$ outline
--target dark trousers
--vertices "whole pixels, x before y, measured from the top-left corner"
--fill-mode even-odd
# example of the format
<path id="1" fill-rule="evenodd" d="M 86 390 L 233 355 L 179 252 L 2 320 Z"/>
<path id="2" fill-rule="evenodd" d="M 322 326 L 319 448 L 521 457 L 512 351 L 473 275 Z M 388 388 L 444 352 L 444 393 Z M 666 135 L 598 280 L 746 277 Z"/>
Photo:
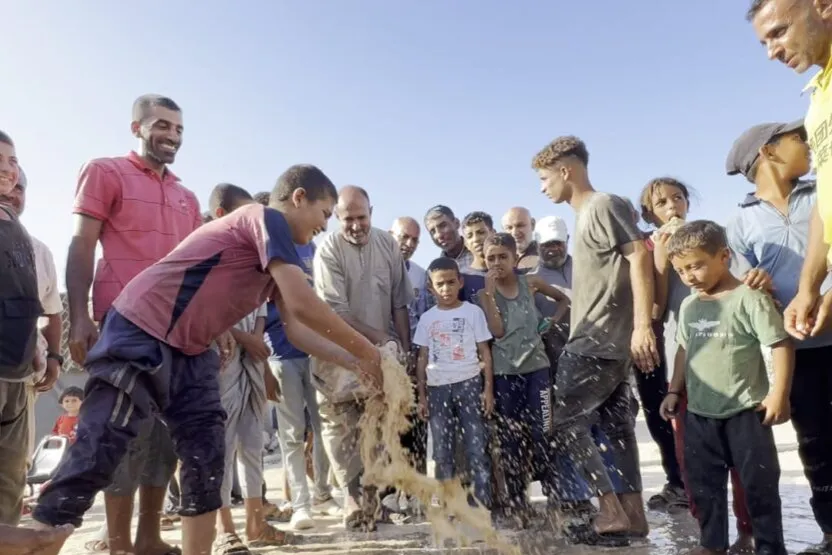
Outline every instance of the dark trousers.
<path id="1" fill-rule="evenodd" d="M 402 446 L 410 452 L 411 463 L 418 472 L 426 475 L 427 469 L 427 451 L 428 425 L 415 415 L 410 418 L 411 427 L 401 438 Z"/>
<path id="2" fill-rule="evenodd" d="M 498 434 L 501 453 L 501 460 L 504 470 L 508 500 L 512 508 L 525 508 L 527 504 L 526 491 L 530 478 L 527 472 L 526 455 L 532 453 L 532 476 L 540 476 L 547 491 L 555 491 L 553 464 L 550 454 L 548 437 L 551 432 L 551 378 L 549 367 L 521 375 L 499 375 L 494 378 L 495 407 L 498 418 Z M 531 446 L 527 443 L 530 436 Z"/>
<path id="3" fill-rule="evenodd" d="M 635 423 L 630 386 L 627 381 L 630 370 L 630 362 L 625 360 L 611 360 L 583 356 L 564 351 L 559 360 L 557 371 L 553 417 L 553 443 L 561 455 L 567 456 L 573 460 L 596 495 L 615 493 L 640 493 L 642 489 L 638 447 L 635 435 Z M 621 481 L 620 488 L 611 481 L 599 449 L 593 438 L 591 430 L 596 423 L 607 437 Z"/>
<path id="4" fill-rule="evenodd" d="M 661 417 L 659 409 L 668 389 L 667 364 L 662 355 L 661 364 L 650 373 L 644 373 L 638 369 L 634 369 L 639 396 L 648 430 L 653 440 L 659 448 L 663 468 L 669 485 L 680 488 L 684 487 L 679 464 L 676 454 L 672 424 Z M 657 346 L 660 353 L 664 353 L 664 349 L 661 344 Z M 657 338 L 661 337 L 661 333 L 657 333 Z"/>
<path id="5" fill-rule="evenodd" d="M 795 368 L 790 398 L 792 423 L 797 435 L 799 455 L 803 465 L 805 474 L 812 491 L 811 503 L 816 521 L 824 534 L 832 534 L 832 372 L 829 367 L 832 362 L 832 346 L 795 350 Z"/>
<path id="6" fill-rule="evenodd" d="M 692 496 L 696 505 L 701 532 L 700 545 L 711 550 L 726 550 L 729 546 L 727 487 L 729 467 L 736 468 L 745 491 L 757 554 L 774 555 L 786 555 L 779 490 L 780 468 L 777 451 L 771 427 L 762 425 L 762 413 L 748 410 L 726 419 L 716 419 L 699 416 L 688 411 L 685 417 L 685 464 Z"/>
<path id="7" fill-rule="evenodd" d="M 77 429 L 77 438 L 53 479 L 42 491 L 33 516 L 39 522 L 52 525 L 71 524 L 77 528 L 99 492 L 109 484 L 132 439 L 136 437 L 142 425 L 157 409 L 170 431 L 177 457 L 182 461 L 180 476 L 182 516 L 196 516 L 216 510 L 222 506 L 220 491 L 224 470 L 224 433 L 225 413 L 221 405 L 217 375 L 219 371 L 219 358 L 212 350 L 190 357 L 152 338 L 112 309 L 102 328 L 100 338 L 88 355 L 86 368 L 90 375 Z"/>

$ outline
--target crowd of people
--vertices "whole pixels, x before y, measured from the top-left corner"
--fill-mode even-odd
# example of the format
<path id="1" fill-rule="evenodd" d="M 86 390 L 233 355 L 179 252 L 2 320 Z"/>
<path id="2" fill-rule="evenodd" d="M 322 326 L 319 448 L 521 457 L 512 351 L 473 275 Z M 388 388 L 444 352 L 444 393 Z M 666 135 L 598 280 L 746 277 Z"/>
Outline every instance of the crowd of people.
<path id="1" fill-rule="evenodd" d="M 746 178 L 753 188 L 726 224 L 689 218 L 691 189 L 677 178 L 650 179 L 636 202 L 595 188 L 589 176 L 589 149 L 577 136 L 561 136 L 542 149 L 531 161 L 544 195 L 575 210 L 572 235 L 563 219 L 521 206 L 507 209 L 497 230 L 492 215 L 476 210 L 460 220 L 450 207 L 436 204 L 419 220 L 404 214 L 387 230 L 373 226 L 370 192 L 353 184 L 340 189 L 315 165 L 292 165 L 270 191 L 257 194 L 227 182 L 213 188 L 207 214 L 170 169 L 183 140 L 181 108 L 170 98 L 145 94 L 134 103 L 131 129 L 141 147 L 127 156 L 92 160 L 81 170 L 73 210 L 76 225 L 67 257 L 71 355 L 90 375 L 84 392 L 64 394 L 69 419 L 55 428 L 73 439 L 64 461 L 40 493 L 29 527 L 18 527 L 31 452 L 34 396 L 51 388 L 61 371 L 60 304 L 52 256 L 20 223 L 27 185 L 11 136 L 0 132 L 0 235 L 7 261 L 0 272 L 3 307 L 0 330 L 0 553 L 56 554 L 103 490 L 108 527 L 96 550 L 143 555 L 245 554 L 251 547 L 282 546 L 293 538 L 268 522 L 274 508 L 265 500 L 262 451 L 269 400 L 277 403 L 290 529 L 313 529 L 319 514 L 341 514 L 345 528 L 368 530 L 420 514 L 422 508 L 406 493 L 364 485 L 358 444 L 364 401 L 383 389 L 379 346 L 394 344 L 413 381 L 416 403 L 411 429 L 401 438 L 418 470 L 427 472 L 427 435 L 432 437 L 436 478 L 461 480 L 470 487 L 469 503 L 489 508 L 495 526 L 526 528 L 541 514 L 529 502 L 528 485 L 539 480 L 547 501 L 543 513 L 572 543 L 621 547 L 650 533 L 644 509 L 691 513 L 701 525 L 696 555 L 750 552 L 785 555 L 777 452 L 771 427 L 792 419 L 822 541 L 802 553 L 832 554 L 832 382 L 825 368 L 831 356 L 829 255 L 832 242 L 832 180 L 828 139 L 832 113 L 832 1 L 754 0 L 747 16 L 770 56 L 799 72 L 820 65 L 805 121 L 759 124 L 741 133 L 726 156 L 726 172 Z M 645 503 L 635 427 L 634 389 L 661 457 L 667 484 Z M 182 548 L 160 538 L 167 490 L 177 490 L 176 514 L 182 525 Z M 246 512 L 244 543 L 230 512 L 235 465 Z M 424 229 L 442 254 L 424 269 L 411 260 Z M 730 475 L 739 537 L 729 546 L 727 480 Z M 139 490 L 139 523 L 134 542 L 131 530 L 135 491 Z M 339 228 L 315 245 L 333 213 Z M 340 505 L 333 496 L 330 473 L 344 497 Z M 813 152 L 817 180 L 809 179 Z"/>

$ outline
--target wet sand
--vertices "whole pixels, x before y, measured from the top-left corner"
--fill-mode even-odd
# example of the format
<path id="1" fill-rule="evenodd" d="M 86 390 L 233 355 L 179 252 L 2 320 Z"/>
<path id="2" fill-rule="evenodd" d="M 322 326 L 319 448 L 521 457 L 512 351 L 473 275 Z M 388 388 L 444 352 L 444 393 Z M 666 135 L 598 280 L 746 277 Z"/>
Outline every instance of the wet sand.
<path id="1" fill-rule="evenodd" d="M 477 545 L 462 549 L 437 549 L 433 547 L 430 526 L 425 523 L 406 525 L 380 525 L 377 532 L 372 534 L 343 532 L 339 518 L 321 518 L 316 529 L 296 534 L 299 541 L 293 546 L 252 550 L 257 553 L 284 553 L 326 555 L 357 553 L 365 555 L 383 555 L 429 553 L 496 553 Z M 775 428 L 782 470 L 781 489 L 787 545 L 791 554 L 820 539 L 820 532 L 814 521 L 808 499 L 809 492 L 797 453 L 797 445 L 791 423 Z M 651 530 L 649 538 L 643 542 L 634 542 L 632 547 L 602 550 L 630 555 L 675 555 L 695 546 L 698 534 L 697 525 L 688 514 L 671 516 L 648 511 Z M 528 531 L 505 534 L 520 546 L 524 555 L 558 553 L 568 555 L 589 553 L 599 549 L 588 546 L 571 546 L 542 527 Z M 644 423 L 640 418 L 637 429 L 645 489 L 645 499 L 659 491 L 665 481 L 657 449 L 650 438 Z M 62 551 L 62 555 L 82 555 L 86 552 L 83 544 L 95 538 L 95 533 L 103 520 L 103 498 L 99 498 L 82 526 L 69 540 Z M 269 499 L 275 502 L 280 498 L 279 487 L 282 482 L 281 457 L 277 454 L 267 458 L 267 481 L 270 487 Z M 165 540 L 174 544 L 180 543 L 181 532 L 178 528 L 162 533 Z M 243 529 L 243 508 L 234 508 L 233 513 L 239 529 Z M 533 491 L 536 500 L 544 501 L 536 484 Z M 732 537 L 736 534 L 733 519 L 730 526 Z"/>

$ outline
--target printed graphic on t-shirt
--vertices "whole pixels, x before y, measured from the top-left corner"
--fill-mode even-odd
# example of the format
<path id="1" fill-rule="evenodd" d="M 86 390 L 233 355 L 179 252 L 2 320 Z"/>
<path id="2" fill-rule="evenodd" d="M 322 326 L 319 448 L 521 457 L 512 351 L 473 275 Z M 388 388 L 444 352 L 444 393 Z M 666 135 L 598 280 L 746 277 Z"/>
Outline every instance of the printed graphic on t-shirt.
<path id="1" fill-rule="evenodd" d="M 696 336 L 701 337 L 715 337 L 726 336 L 729 334 L 723 333 L 704 333 L 708 330 L 716 328 L 720 325 L 720 321 L 712 321 L 704 319 L 700 319 L 697 321 L 691 322 L 687 325 L 697 331 Z"/>
<path id="2" fill-rule="evenodd" d="M 453 361 L 464 361 L 466 358 L 464 337 L 466 329 L 466 318 L 453 318 L 448 320 L 434 321 L 431 325 L 428 330 L 431 342 L 430 349 L 431 361 L 435 363 Z"/>

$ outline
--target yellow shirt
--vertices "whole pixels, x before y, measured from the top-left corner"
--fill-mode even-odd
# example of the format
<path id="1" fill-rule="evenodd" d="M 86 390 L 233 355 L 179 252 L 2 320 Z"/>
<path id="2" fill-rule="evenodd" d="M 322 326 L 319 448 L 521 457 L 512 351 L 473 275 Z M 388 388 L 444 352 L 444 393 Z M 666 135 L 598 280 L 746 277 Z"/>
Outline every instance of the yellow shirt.
<path id="1" fill-rule="evenodd" d="M 829 62 L 811 81 L 805 90 L 813 89 L 809 108 L 804 122 L 808 137 L 808 141 L 814 154 L 814 162 L 817 173 L 817 203 L 820 215 L 824 225 L 824 240 L 827 245 L 832 245 L 832 159 L 832 102 L 832 55 Z M 828 263 L 832 265 L 832 249 L 829 250 Z"/>

